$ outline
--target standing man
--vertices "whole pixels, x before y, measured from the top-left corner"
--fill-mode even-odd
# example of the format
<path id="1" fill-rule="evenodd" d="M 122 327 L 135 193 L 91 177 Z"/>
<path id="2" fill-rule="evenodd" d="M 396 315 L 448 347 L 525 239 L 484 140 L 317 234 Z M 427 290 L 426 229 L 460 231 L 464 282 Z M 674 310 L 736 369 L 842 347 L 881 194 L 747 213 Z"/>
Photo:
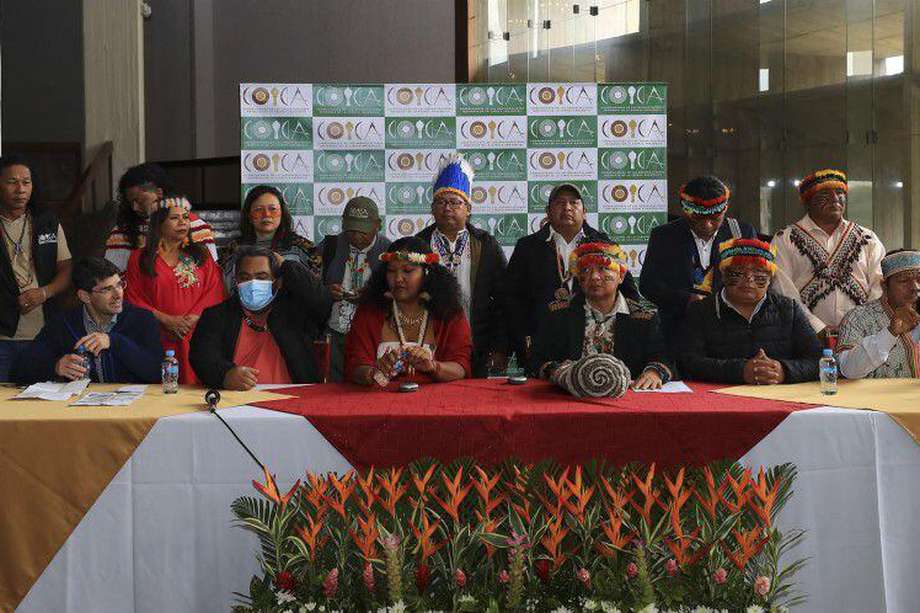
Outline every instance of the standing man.
<path id="1" fill-rule="evenodd" d="M 702 176 L 693 179 L 680 188 L 679 195 L 683 217 L 652 229 L 640 280 L 641 293 L 658 306 L 665 340 L 673 349 L 683 328 L 682 324 L 689 304 L 704 298 L 721 285 L 719 273 L 719 244 L 733 238 L 756 238 L 756 232 L 752 226 L 727 216 L 731 195 L 729 188 L 718 177 Z"/>
<path id="2" fill-rule="evenodd" d="M 132 250 L 142 248 L 144 244 L 148 218 L 159 208 L 164 197 L 174 192 L 174 185 L 172 179 L 162 167 L 153 163 L 144 163 L 128 169 L 120 178 L 118 187 L 119 203 L 115 228 L 111 230 L 106 243 L 105 258 L 115 264 L 121 272 L 126 271 L 129 258 Z M 212 258 L 217 261 L 217 251 L 211 226 L 190 211 L 191 236 L 192 240 L 206 246 Z"/>
<path id="3" fill-rule="evenodd" d="M 487 377 L 490 370 L 505 370 L 507 363 L 507 336 L 504 309 L 505 302 L 503 284 L 507 260 L 497 240 L 487 232 L 469 224 L 471 209 L 471 186 L 474 172 L 460 154 L 454 154 L 442 162 L 433 187 L 433 201 L 431 209 L 435 223 L 416 235 L 431 245 L 432 251 L 440 256 L 441 263 L 456 277 L 461 288 L 465 311 L 471 327 L 473 340 L 472 377 Z"/>
<path id="4" fill-rule="evenodd" d="M 527 363 L 529 359 L 529 346 L 545 314 L 567 308 L 574 294 L 574 279 L 569 269 L 570 255 L 581 243 L 610 243 L 610 237 L 586 224 L 585 217 L 586 213 L 580 191 L 573 184 L 561 184 L 552 189 L 546 209 L 547 221 L 538 232 L 521 238 L 517 243 L 508 266 L 507 279 L 507 309 L 511 343 L 520 363 Z M 633 276 L 627 271 L 618 290 L 628 299 L 640 299 Z"/>
<path id="5" fill-rule="evenodd" d="M 9 381 L 11 368 L 54 312 L 52 299 L 66 290 L 70 282 L 71 258 L 66 237 L 55 213 L 37 205 L 31 168 L 24 158 L 12 155 L 0 158 L 0 231 L 4 245 L 0 252 L 0 381 Z"/>
<path id="6" fill-rule="evenodd" d="M 377 206 L 370 198 L 358 196 L 351 199 L 344 208 L 342 218 L 342 233 L 335 235 L 327 235 L 315 249 L 321 258 L 323 282 L 329 289 L 334 301 L 327 331 L 331 339 L 330 358 L 330 382 L 340 382 L 344 380 L 344 340 L 351 326 L 360 294 L 370 277 L 374 267 L 379 264 L 379 257 L 392 242 L 380 233 L 381 221 Z"/>
<path id="7" fill-rule="evenodd" d="M 844 218 L 848 190 L 847 177 L 841 170 L 819 170 L 804 178 L 799 187 L 801 201 L 806 208 L 806 215 L 797 222 L 778 232 L 773 240 L 778 270 L 776 289 L 783 294 L 800 300 L 813 327 L 822 338 L 835 335 L 842 319 L 853 308 L 880 297 L 882 293 L 881 261 L 885 253 L 884 246 L 872 231 Z"/>

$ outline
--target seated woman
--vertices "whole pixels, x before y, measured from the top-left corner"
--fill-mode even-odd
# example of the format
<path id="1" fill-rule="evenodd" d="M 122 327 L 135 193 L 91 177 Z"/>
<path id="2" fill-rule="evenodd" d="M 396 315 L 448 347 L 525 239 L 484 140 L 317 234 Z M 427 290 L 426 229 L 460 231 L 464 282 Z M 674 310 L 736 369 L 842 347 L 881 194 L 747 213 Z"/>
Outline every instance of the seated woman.
<path id="1" fill-rule="evenodd" d="M 314 252 L 314 244 L 294 231 L 293 220 L 286 202 L 281 192 L 275 186 L 259 185 L 250 190 L 245 199 L 241 213 L 240 224 L 241 237 L 229 244 L 222 262 L 225 286 L 228 293 L 233 293 L 235 286 L 235 252 L 240 246 L 249 245 L 266 247 L 279 254 L 285 261 L 296 261 L 306 266 L 309 271 L 316 275 L 320 274 L 320 261 Z"/>
<path id="2" fill-rule="evenodd" d="M 426 382 L 449 381 L 469 377 L 472 344 L 470 328 L 463 311 L 459 285 L 451 273 L 439 263 L 439 256 L 433 253 L 429 244 L 415 237 L 407 237 L 394 242 L 379 258 L 386 264 L 375 269 L 364 291 L 345 343 L 345 371 L 347 379 L 358 384 L 385 387 L 392 380 Z"/>
<path id="3" fill-rule="evenodd" d="M 603 395 L 622 395 L 631 379 L 636 389 L 658 389 L 671 378 L 672 372 L 667 359 L 657 313 L 617 291 L 627 271 L 624 254 L 617 244 L 594 242 L 580 245 L 572 254 L 569 266 L 580 288 L 568 307 L 546 315 L 535 338 L 531 356 L 530 371 L 540 377 L 556 380 L 555 372 L 571 363 L 596 354 L 608 354 L 620 360 L 628 369 L 625 383 L 617 388 L 617 392 Z M 585 395 L 569 389 L 574 395 Z"/>
<path id="4" fill-rule="evenodd" d="M 127 284 L 125 298 L 134 305 L 151 311 L 160 325 L 163 350 L 173 350 L 180 365 L 179 382 L 186 384 L 197 384 L 198 380 L 189 360 L 189 343 L 202 311 L 223 301 L 224 293 L 220 270 L 203 246 L 192 239 L 189 213 L 190 207 L 188 200 L 182 196 L 164 198 L 160 208 L 151 216 L 144 248 L 133 251 L 129 259 L 125 279 Z"/>
<path id="5" fill-rule="evenodd" d="M 680 355 L 680 370 L 689 379 L 725 383 L 764 385 L 813 381 L 818 378 L 818 362 L 821 356 L 821 346 L 801 306 L 794 300 L 767 290 L 776 271 L 775 255 L 768 243 L 755 239 L 737 238 L 721 243 L 719 267 L 724 286 L 721 291 L 689 306 Z"/>
<path id="6" fill-rule="evenodd" d="M 885 256 L 881 262 L 883 278 L 883 294 L 881 298 L 856 307 L 845 316 L 841 325 L 837 348 L 841 374 L 849 379 L 864 378 L 920 378 L 920 296 L 920 251 L 908 250 L 896 250 Z"/>

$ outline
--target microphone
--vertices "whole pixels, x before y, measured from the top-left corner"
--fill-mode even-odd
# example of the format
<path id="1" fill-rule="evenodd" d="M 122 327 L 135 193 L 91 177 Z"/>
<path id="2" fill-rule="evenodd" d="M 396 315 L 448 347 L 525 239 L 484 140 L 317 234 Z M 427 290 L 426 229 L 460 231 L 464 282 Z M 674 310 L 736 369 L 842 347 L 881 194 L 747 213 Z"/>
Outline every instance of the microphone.
<path id="1" fill-rule="evenodd" d="M 263 472 L 267 472 L 265 466 L 255 455 L 242 440 L 234 430 L 221 416 L 217 411 L 217 406 L 221 398 L 220 392 L 214 389 L 210 389 L 205 393 L 204 398 L 208 411 L 220 420 L 246 452 L 260 468 Z"/>

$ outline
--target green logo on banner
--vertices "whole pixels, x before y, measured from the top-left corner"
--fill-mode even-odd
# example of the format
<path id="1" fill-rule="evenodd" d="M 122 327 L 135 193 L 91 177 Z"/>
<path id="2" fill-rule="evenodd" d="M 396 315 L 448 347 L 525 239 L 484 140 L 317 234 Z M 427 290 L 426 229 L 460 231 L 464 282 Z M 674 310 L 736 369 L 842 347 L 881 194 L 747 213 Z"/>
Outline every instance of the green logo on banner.
<path id="1" fill-rule="evenodd" d="M 314 216 L 314 241 L 317 245 L 325 236 L 339 234 L 342 232 L 342 218 L 339 216 Z"/>
<path id="2" fill-rule="evenodd" d="M 368 116 L 384 116 L 384 89 L 382 85 L 319 84 L 315 84 L 313 88 L 313 116 L 343 116 L 347 117 Z"/>
<path id="3" fill-rule="evenodd" d="M 383 182 L 385 178 L 385 171 L 384 150 L 355 150 L 349 151 L 325 150 L 314 152 L 314 181 L 319 182 Z"/>
<path id="4" fill-rule="evenodd" d="M 598 115 L 622 113 L 666 113 L 667 107 L 667 86 L 662 83 L 614 83 L 598 85 Z"/>
<path id="5" fill-rule="evenodd" d="M 622 213 L 599 213 L 598 218 L 599 229 L 609 235 L 617 243 L 641 243 L 648 242 L 652 229 L 667 222 L 667 212 L 638 212 L 634 213 L 624 212 Z"/>
<path id="6" fill-rule="evenodd" d="M 450 149 L 456 147 L 456 117 L 407 117 L 405 118 L 386 118 L 385 129 L 385 147 L 390 148 Z"/>
<path id="7" fill-rule="evenodd" d="M 575 185 L 579 190 L 582 195 L 582 200 L 585 207 L 586 211 L 590 213 L 597 212 L 597 181 L 530 181 L 528 184 L 528 211 L 532 213 L 544 213 L 548 203 L 550 194 L 555 186 L 561 183 L 569 183 Z"/>
<path id="8" fill-rule="evenodd" d="M 530 116 L 528 120 L 528 130 L 527 139 L 529 147 L 597 147 L 597 121 L 596 116 Z"/>
<path id="9" fill-rule="evenodd" d="M 522 181 L 527 179 L 526 149 L 475 149 L 462 151 L 466 159 L 475 171 L 475 181 Z"/>
<path id="10" fill-rule="evenodd" d="M 498 242 L 502 247 L 514 247 L 518 240 L 528 234 L 528 219 L 526 213 L 516 213 L 512 214 L 472 214 L 469 222 L 476 227 L 489 232 Z"/>
<path id="11" fill-rule="evenodd" d="M 667 152 L 665 148 L 661 147 L 643 148 L 642 147 L 630 148 L 605 149 L 600 150 L 598 163 L 600 179 L 665 179 L 667 168 Z"/>
<path id="12" fill-rule="evenodd" d="M 276 183 L 271 185 L 281 192 L 292 216 L 303 215 L 311 215 L 313 212 L 313 201 L 314 187 L 312 183 Z M 241 204 L 252 189 L 258 185 L 254 183 L 242 184 L 241 195 Z"/>
<path id="13" fill-rule="evenodd" d="M 457 85 L 457 115 L 526 115 L 527 110 L 526 91 L 526 84 L 476 84 L 474 85 Z"/>
<path id="14" fill-rule="evenodd" d="M 241 139 L 242 149 L 289 149 L 306 150 L 312 148 L 312 118 L 308 117 L 241 117 Z"/>
<path id="15" fill-rule="evenodd" d="M 430 213 L 433 196 L 432 182 L 401 182 L 399 183 L 387 183 L 386 188 L 386 198 L 385 211 L 389 214 L 409 214 Z"/>

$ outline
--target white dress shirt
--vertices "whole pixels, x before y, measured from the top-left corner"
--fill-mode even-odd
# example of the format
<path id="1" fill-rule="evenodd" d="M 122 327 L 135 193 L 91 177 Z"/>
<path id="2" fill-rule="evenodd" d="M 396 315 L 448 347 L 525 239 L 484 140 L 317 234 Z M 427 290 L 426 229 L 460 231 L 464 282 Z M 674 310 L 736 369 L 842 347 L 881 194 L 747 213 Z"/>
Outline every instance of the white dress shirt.
<path id="1" fill-rule="evenodd" d="M 572 253 L 585 238 L 583 227 L 570 241 L 566 241 L 563 235 L 555 231 L 550 224 L 549 229 L 549 235 L 547 242 L 554 242 L 557 253 L 562 256 L 563 274 L 568 278 L 569 270 L 569 259 Z M 572 289 L 573 283 L 573 279 L 567 279 L 567 288 Z"/>
<path id="2" fill-rule="evenodd" d="M 349 244 L 349 256 L 346 260 L 342 284 L 342 292 L 359 291 L 367 283 L 371 275 L 372 268 L 371 263 L 367 262 L 367 255 L 376 242 L 376 236 L 366 248 L 359 250 Z M 329 323 L 329 327 L 339 333 L 347 334 L 357 308 L 355 304 L 345 300 L 333 302 Z M 360 262 L 365 262 L 365 270 L 363 278 L 362 287 L 353 287 L 353 275 L 354 265 Z"/>
<path id="3" fill-rule="evenodd" d="M 715 233 L 708 241 L 699 237 L 691 231 L 699 256 L 701 269 L 707 270 L 710 264 L 712 251 L 715 239 Z"/>

